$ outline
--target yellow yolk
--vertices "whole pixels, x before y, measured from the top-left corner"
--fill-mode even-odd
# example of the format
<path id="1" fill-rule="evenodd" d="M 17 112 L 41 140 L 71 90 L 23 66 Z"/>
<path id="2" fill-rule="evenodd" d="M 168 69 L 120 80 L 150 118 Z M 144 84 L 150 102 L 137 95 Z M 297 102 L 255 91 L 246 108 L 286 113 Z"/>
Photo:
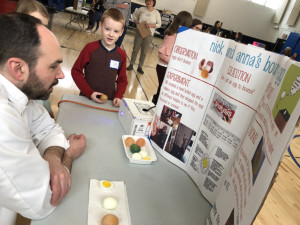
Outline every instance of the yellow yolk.
<path id="1" fill-rule="evenodd" d="M 149 156 L 147 156 L 142 159 L 144 160 L 151 160 L 151 157 Z"/>
<path id="2" fill-rule="evenodd" d="M 106 188 L 110 188 L 111 186 L 111 182 L 107 181 L 103 181 L 102 185 Z"/>

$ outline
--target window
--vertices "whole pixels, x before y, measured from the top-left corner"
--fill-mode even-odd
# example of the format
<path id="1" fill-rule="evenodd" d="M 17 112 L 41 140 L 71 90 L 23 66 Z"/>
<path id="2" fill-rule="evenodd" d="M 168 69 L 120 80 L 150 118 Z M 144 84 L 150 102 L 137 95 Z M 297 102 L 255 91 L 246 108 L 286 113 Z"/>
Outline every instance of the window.
<path id="1" fill-rule="evenodd" d="M 266 7 L 272 8 L 272 9 L 276 10 L 280 7 L 281 3 L 281 0 L 248 0 L 251 2 L 262 5 Z"/>

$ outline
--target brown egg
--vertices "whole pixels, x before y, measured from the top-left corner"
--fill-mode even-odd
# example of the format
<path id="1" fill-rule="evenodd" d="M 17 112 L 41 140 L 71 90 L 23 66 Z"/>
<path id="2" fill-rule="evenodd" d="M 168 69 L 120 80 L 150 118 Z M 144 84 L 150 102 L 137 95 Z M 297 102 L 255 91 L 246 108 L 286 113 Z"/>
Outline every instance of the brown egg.
<path id="1" fill-rule="evenodd" d="M 101 225 L 117 225 L 119 224 L 119 220 L 118 217 L 112 214 L 107 214 L 102 218 L 101 223 Z"/>
<path id="2" fill-rule="evenodd" d="M 146 143 L 144 138 L 139 138 L 138 140 L 137 138 L 136 144 L 138 144 L 142 149 L 143 145 L 144 147 Z"/>
<path id="3" fill-rule="evenodd" d="M 108 96 L 104 94 L 102 94 L 100 98 L 101 101 L 105 101 L 106 102 L 108 98 Z"/>
<path id="4" fill-rule="evenodd" d="M 131 137 L 127 137 L 124 142 L 126 143 L 124 144 L 128 147 L 129 147 L 133 144 L 135 144 L 135 140 Z"/>

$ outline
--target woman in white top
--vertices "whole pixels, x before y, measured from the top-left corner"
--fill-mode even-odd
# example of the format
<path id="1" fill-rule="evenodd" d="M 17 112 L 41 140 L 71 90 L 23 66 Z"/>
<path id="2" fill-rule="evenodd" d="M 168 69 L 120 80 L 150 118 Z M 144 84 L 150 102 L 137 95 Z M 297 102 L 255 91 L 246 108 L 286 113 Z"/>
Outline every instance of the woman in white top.
<path id="1" fill-rule="evenodd" d="M 133 14 L 134 22 L 137 24 L 144 22 L 145 22 L 145 27 L 150 29 L 151 33 L 152 34 L 144 38 L 141 35 L 138 29 L 137 29 L 134 40 L 133 52 L 132 53 L 130 64 L 127 68 L 127 70 L 132 70 L 138 53 L 141 48 L 141 55 L 140 53 L 139 63 L 137 71 L 142 74 L 144 74 L 144 71 L 142 69 L 146 56 L 147 50 L 153 38 L 153 35 L 156 28 L 160 28 L 161 26 L 161 18 L 160 14 L 154 7 L 156 3 L 156 0 L 145 0 L 146 6 L 147 7 L 142 7 L 136 10 Z"/>

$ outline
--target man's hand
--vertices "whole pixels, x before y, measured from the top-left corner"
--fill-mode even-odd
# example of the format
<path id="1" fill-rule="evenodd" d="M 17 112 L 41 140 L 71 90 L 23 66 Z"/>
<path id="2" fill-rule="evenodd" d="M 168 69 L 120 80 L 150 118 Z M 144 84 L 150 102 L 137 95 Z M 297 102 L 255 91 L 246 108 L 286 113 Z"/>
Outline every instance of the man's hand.
<path id="1" fill-rule="evenodd" d="M 115 107 L 119 107 L 121 102 L 121 99 L 119 98 L 114 98 L 113 100 L 113 104 Z"/>
<path id="2" fill-rule="evenodd" d="M 94 92 L 91 96 L 91 98 L 94 102 L 101 103 L 101 104 L 107 102 L 105 101 L 99 100 L 101 99 L 96 97 L 99 95 L 100 95 L 104 94 L 99 92 Z"/>
<path id="3" fill-rule="evenodd" d="M 71 134 L 68 139 L 70 143 L 69 149 L 65 150 L 61 147 L 55 146 L 50 147 L 45 151 L 44 158 L 49 163 L 50 175 L 50 185 L 52 192 L 51 204 L 54 206 L 58 206 L 62 199 L 66 196 L 70 189 L 72 184 L 70 170 L 71 172 L 72 162 L 75 160 L 83 153 L 86 148 L 86 140 L 85 136 L 81 134 L 79 135 Z"/>
<path id="4" fill-rule="evenodd" d="M 46 149 L 44 156 L 44 159 L 49 162 L 50 178 L 50 185 L 52 192 L 51 204 L 56 207 L 66 195 L 69 191 L 71 186 L 71 177 L 70 173 L 66 170 L 62 164 L 61 159 L 63 154 L 65 150 L 62 148 L 57 146 L 53 146 Z"/>
<path id="5" fill-rule="evenodd" d="M 77 159 L 83 153 L 86 148 L 86 139 L 84 135 L 83 134 L 77 135 L 73 133 L 73 134 L 70 135 L 68 139 L 70 144 L 70 146 L 65 152 L 63 158 L 63 162 L 65 157 L 70 157 L 72 160 L 73 161 Z"/>
<path id="6" fill-rule="evenodd" d="M 54 206 L 58 206 L 62 200 L 67 194 L 69 191 L 71 187 L 72 182 L 71 179 L 71 174 L 62 166 L 61 161 L 60 163 L 51 167 L 50 168 L 50 184 L 52 192 L 51 204 Z"/>

